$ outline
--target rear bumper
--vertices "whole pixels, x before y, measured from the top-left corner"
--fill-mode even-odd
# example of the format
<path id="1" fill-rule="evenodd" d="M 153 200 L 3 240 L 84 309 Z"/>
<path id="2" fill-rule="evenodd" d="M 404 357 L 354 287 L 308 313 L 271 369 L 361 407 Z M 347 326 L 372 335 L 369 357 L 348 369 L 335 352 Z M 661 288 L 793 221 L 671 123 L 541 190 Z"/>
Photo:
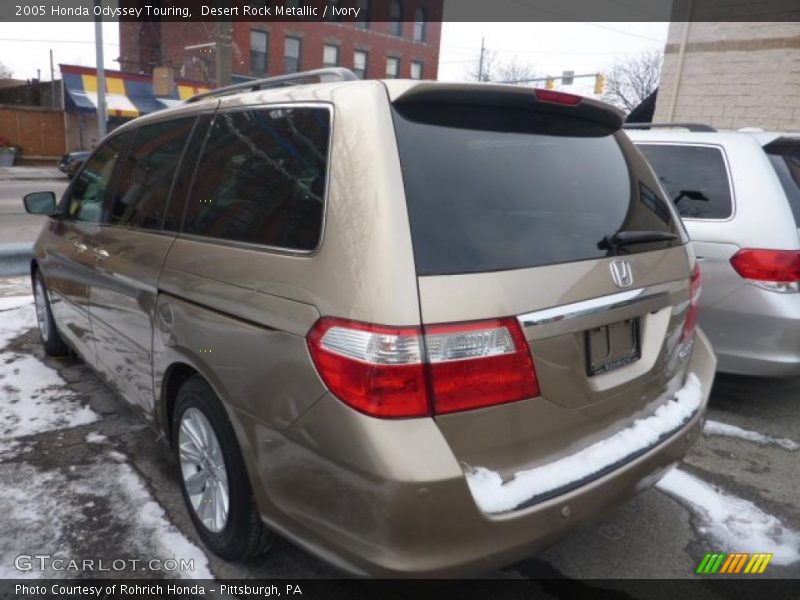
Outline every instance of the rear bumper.
<path id="1" fill-rule="evenodd" d="M 704 334 L 698 332 L 689 368 L 702 382 L 703 396 L 700 408 L 682 428 L 664 441 L 615 470 L 569 492 L 527 508 L 497 515 L 488 515 L 478 510 L 461 468 L 431 418 L 397 421 L 373 419 L 359 414 L 329 396 L 322 399 L 294 424 L 285 437 L 251 421 L 245 425 L 251 447 L 263 449 L 253 460 L 255 492 L 265 522 L 319 556 L 357 575 L 392 577 L 452 577 L 478 573 L 514 562 L 558 540 L 574 527 L 594 519 L 655 482 L 685 454 L 690 445 L 699 435 L 717 361 Z"/>
<path id="2" fill-rule="evenodd" d="M 791 377 L 800 376 L 800 294 L 783 294 L 767 291 L 750 284 L 745 284 L 723 300 L 711 306 L 701 306 L 699 321 L 711 341 L 719 361 L 718 370 L 722 372 L 754 376 L 777 377 Z"/>

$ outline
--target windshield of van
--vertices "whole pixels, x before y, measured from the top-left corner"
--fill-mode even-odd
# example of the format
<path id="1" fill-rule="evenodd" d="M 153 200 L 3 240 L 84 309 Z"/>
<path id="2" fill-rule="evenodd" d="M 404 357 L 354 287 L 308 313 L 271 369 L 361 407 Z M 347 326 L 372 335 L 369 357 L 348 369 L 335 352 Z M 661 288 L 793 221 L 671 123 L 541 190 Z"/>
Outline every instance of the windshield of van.
<path id="1" fill-rule="evenodd" d="M 772 164 L 781 182 L 792 210 L 797 227 L 800 228 L 800 140 L 793 144 L 777 144 L 769 145 L 765 149 Z"/>
<path id="2" fill-rule="evenodd" d="M 614 134 L 586 121 L 511 107 L 413 103 L 394 106 L 394 120 L 402 169 L 418 275 L 470 273 L 515 269 L 601 258 L 613 255 L 656 250 L 679 244 L 679 232 L 660 190 L 653 190 L 632 179 L 624 154 Z M 625 231 L 645 231 L 654 235 L 623 247 L 603 243 L 610 236 Z"/>

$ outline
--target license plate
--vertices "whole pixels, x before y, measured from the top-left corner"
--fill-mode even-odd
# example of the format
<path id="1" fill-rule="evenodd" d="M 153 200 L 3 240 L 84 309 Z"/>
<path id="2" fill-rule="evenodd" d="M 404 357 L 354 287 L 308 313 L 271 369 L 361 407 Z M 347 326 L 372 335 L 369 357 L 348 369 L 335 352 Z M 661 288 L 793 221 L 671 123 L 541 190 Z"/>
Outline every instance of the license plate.
<path id="1" fill-rule="evenodd" d="M 609 372 L 632 363 L 640 358 L 639 324 L 637 319 L 630 319 L 625 321 L 604 326 L 590 330 L 586 332 L 587 372 L 591 376 Z"/>

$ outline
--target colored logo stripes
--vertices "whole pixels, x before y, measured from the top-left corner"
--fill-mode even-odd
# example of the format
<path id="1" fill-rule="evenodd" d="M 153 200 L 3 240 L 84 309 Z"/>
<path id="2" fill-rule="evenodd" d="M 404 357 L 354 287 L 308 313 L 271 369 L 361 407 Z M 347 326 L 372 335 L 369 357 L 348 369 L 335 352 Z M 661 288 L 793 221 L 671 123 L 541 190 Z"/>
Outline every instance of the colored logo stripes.
<path id="1" fill-rule="evenodd" d="M 760 574 L 764 572 L 767 566 L 773 557 L 773 553 L 707 553 L 696 570 L 696 574 Z"/>

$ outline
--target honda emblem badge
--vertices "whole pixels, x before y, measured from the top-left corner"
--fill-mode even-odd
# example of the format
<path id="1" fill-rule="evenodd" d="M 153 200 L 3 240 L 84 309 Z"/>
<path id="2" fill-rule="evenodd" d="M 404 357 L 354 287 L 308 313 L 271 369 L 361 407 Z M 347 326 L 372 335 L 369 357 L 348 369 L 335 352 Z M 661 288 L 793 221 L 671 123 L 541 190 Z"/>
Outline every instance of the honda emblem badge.
<path id="1" fill-rule="evenodd" d="M 629 261 L 624 259 L 618 259 L 610 262 L 610 268 L 612 279 L 615 285 L 620 288 L 630 287 L 633 283 L 633 276 L 631 267 Z"/>

